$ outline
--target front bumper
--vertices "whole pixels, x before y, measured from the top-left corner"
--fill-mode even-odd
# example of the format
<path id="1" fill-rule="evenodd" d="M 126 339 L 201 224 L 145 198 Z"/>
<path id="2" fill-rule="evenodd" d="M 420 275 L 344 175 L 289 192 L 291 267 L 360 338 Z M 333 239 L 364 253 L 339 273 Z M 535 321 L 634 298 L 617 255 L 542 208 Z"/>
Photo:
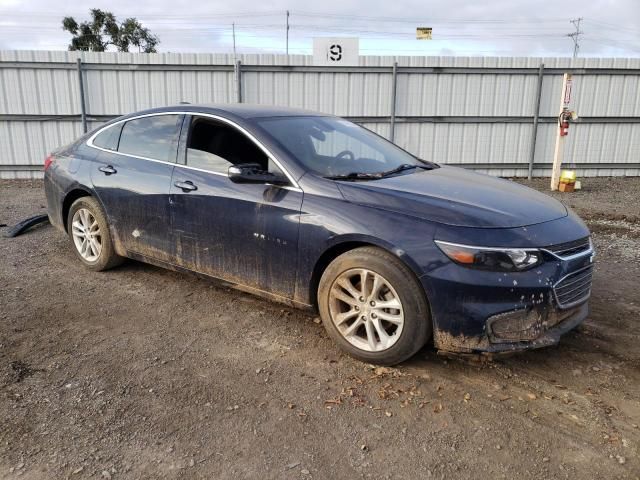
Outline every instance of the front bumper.
<path id="1" fill-rule="evenodd" d="M 433 324 L 434 345 L 440 351 L 461 353 L 491 353 L 510 352 L 536 348 L 557 344 L 561 336 L 584 321 L 589 314 L 588 300 L 591 291 L 592 255 L 585 255 L 568 261 L 556 260 L 547 262 L 528 271 L 512 273 L 504 273 L 473 270 L 448 261 L 420 278 L 430 302 Z"/>
<path id="2" fill-rule="evenodd" d="M 434 343 L 437 349 L 444 352 L 465 353 L 505 353 L 540 348 L 557 344 L 562 335 L 581 324 L 589 316 L 589 306 L 587 302 L 567 310 L 550 309 L 509 312 L 508 314 L 519 313 L 525 317 L 534 317 L 531 327 L 522 331 L 522 338 L 518 338 L 514 335 L 508 338 L 498 337 L 492 329 L 492 323 L 488 322 L 486 334 L 471 336 L 461 333 L 454 336 L 445 330 L 439 329 L 434 329 Z"/>

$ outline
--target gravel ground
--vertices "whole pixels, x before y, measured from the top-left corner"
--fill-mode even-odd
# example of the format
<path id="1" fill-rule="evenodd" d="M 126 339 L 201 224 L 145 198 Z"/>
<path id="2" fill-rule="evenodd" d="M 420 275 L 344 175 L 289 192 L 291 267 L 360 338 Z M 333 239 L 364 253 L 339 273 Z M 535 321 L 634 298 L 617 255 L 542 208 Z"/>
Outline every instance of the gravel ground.
<path id="1" fill-rule="evenodd" d="M 397 369 L 374 368 L 342 355 L 328 339 L 316 317 L 193 277 L 134 262 L 105 273 L 90 273 L 74 258 L 66 236 L 46 225 L 14 239 L 0 239 L 0 478 L 69 479 L 270 478 L 277 479 L 414 478 L 640 478 L 640 301 L 638 297 L 640 230 L 640 179 L 585 179 L 583 192 L 556 195 L 579 212 L 592 228 L 598 252 L 590 318 L 555 347 L 476 364 L 438 356 L 428 347 Z M 44 198 L 40 182 L 0 182 L 0 223 L 10 224 L 43 211 Z M 547 181 L 532 184 L 542 190 Z"/>

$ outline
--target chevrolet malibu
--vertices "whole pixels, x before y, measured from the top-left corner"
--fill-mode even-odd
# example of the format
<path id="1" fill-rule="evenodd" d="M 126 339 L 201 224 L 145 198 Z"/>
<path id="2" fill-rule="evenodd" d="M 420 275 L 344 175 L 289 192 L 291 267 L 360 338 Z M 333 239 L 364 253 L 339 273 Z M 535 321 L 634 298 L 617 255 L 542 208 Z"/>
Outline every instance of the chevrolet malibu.
<path id="1" fill-rule="evenodd" d="M 318 310 L 329 336 L 346 352 L 365 362 L 389 365 L 408 359 L 430 340 L 442 352 L 495 353 L 550 346 L 587 317 L 594 255 L 588 229 L 576 215 L 557 200 L 515 183 L 418 158 L 364 128 L 338 117 L 298 110 L 240 104 L 224 106 L 185 105 L 144 111 L 118 118 L 51 154 L 45 161 L 45 186 L 50 222 L 68 235 L 77 258 L 90 270 L 100 271 L 115 267 L 127 258 L 216 278 L 245 290 L 299 307 Z"/>

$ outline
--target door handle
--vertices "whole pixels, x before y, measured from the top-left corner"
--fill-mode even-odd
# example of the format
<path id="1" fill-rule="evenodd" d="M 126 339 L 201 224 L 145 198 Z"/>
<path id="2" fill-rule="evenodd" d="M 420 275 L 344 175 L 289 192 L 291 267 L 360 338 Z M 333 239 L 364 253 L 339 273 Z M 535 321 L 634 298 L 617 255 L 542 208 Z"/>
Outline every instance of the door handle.
<path id="1" fill-rule="evenodd" d="M 108 166 L 103 166 L 99 167 L 99 170 L 108 176 L 109 175 L 117 173 L 117 170 L 113 167 L 110 165 L 106 165 Z"/>
<path id="2" fill-rule="evenodd" d="M 186 193 L 188 192 L 197 190 L 197 186 L 196 186 L 190 181 L 183 181 L 185 182 L 179 181 L 175 181 L 174 185 L 179 188 L 183 190 L 182 191 Z"/>

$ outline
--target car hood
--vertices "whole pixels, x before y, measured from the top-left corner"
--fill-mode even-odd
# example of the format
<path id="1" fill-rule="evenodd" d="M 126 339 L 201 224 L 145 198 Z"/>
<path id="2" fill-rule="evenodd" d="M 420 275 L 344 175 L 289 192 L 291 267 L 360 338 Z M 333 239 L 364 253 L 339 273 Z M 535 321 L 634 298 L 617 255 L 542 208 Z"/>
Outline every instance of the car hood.
<path id="1" fill-rule="evenodd" d="M 339 188 L 347 201 L 414 216 L 443 224 L 470 227 L 499 228 L 511 228 L 535 224 L 553 220 L 567 216 L 568 212 L 562 203 L 540 192 L 513 182 L 455 167 L 443 166 L 435 169 L 395 176 L 373 181 L 339 182 Z"/>

